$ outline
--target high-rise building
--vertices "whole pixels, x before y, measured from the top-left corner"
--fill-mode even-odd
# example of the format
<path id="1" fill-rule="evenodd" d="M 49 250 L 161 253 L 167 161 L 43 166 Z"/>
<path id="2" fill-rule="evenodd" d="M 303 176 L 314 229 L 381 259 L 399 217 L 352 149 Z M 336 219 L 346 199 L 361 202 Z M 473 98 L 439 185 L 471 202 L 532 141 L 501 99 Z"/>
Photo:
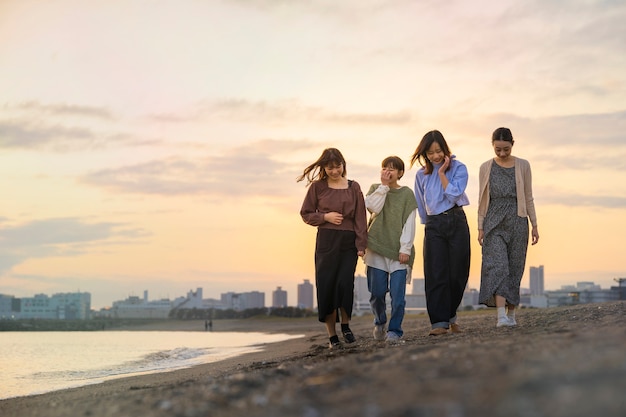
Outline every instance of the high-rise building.
<path id="1" fill-rule="evenodd" d="M 313 286 L 307 278 L 302 284 L 298 284 L 297 291 L 297 307 L 305 309 L 313 309 Z"/>
<path id="2" fill-rule="evenodd" d="M 531 295 L 543 295 L 545 290 L 544 289 L 544 266 L 542 265 L 538 267 L 530 267 L 530 289 Z"/>
<path id="3" fill-rule="evenodd" d="M 276 290 L 272 292 L 272 307 L 277 308 L 282 308 L 287 307 L 287 291 L 283 290 L 279 285 Z"/>

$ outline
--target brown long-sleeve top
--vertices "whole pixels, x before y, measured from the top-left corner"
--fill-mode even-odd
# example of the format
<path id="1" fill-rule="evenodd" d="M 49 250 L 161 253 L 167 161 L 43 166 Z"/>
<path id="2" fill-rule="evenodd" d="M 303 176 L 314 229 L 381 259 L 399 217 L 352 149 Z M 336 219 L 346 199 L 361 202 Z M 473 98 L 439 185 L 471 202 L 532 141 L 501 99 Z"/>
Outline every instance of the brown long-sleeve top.
<path id="1" fill-rule="evenodd" d="M 355 245 L 358 251 L 365 251 L 367 244 L 367 220 L 365 204 L 363 194 L 359 185 L 356 181 L 350 181 L 347 189 L 339 189 L 329 188 L 326 180 L 319 180 L 311 183 L 308 190 L 301 208 L 300 213 L 305 223 L 320 228 L 325 228 L 339 230 L 350 230 L 356 233 Z M 324 215 L 330 212 L 337 212 L 343 214 L 343 222 L 339 225 L 332 224 L 324 220 Z"/>

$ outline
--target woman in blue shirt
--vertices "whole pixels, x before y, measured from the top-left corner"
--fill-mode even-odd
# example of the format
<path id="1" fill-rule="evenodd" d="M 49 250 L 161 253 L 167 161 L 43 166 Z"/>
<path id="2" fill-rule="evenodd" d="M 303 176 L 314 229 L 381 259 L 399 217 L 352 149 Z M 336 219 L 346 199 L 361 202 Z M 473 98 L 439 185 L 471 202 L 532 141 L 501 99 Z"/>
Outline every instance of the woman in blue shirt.
<path id="1" fill-rule="evenodd" d="M 426 302 L 431 325 L 430 335 L 435 336 L 446 334 L 450 331 L 454 333 L 462 332 L 456 321 L 456 312 L 461 302 L 468 279 L 470 263 L 470 239 L 468 223 L 462 207 L 470 203 L 465 191 L 468 180 L 468 169 L 452 155 L 443 135 L 436 129 L 425 134 L 416 149 L 411 159 L 411 166 L 418 161 L 421 167 L 416 174 L 414 189 L 421 223 L 425 225 L 424 243 L 423 247 Z"/>

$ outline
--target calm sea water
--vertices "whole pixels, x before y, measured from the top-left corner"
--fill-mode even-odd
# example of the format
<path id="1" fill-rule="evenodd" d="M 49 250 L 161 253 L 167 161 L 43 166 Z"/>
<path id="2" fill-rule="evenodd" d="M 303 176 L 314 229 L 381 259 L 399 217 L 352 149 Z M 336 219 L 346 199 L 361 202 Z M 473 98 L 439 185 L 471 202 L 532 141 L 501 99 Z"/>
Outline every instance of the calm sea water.
<path id="1" fill-rule="evenodd" d="M 296 335 L 229 332 L 107 331 L 103 332 L 0 332 L 0 399 L 38 394 L 63 389 L 99 383 L 107 380 L 134 375 L 170 371 L 205 363 L 215 362 L 245 353 L 262 350 L 262 345 L 300 337 Z"/>

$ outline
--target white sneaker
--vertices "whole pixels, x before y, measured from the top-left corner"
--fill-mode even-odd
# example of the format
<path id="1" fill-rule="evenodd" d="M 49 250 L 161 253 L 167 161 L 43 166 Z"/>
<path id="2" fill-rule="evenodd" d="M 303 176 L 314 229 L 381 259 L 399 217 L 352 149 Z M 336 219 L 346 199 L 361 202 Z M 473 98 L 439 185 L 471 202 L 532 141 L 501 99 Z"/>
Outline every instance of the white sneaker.
<path id="1" fill-rule="evenodd" d="M 385 326 L 383 325 L 375 325 L 373 331 L 373 335 L 374 339 L 378 341 L 382 341 L 385 340 Z"/>
<path id="2" fill-rule="evenodd" d="M 514 326 L 518 325 L 517 324 L 515 318 L 516 317 L 513 317 L 507 316 L 508 319 L 511 324 L 509 325 Z"/>
<path id="3" fill-rule="evenodd" d="M 497 322 L 496 327 L 511 327 L 515 325 L 511 321 L 507 316 L 503 316 L 505 317 L 499 317 Z"/>
<path id="4" fill-rule="evenodd" d="M 388 332 L 387 332 L 385 340 L 388 344 L 396 344 L 403 343 L 400 336 L 395 333 L 395 332 L 390 331 Z"/>

